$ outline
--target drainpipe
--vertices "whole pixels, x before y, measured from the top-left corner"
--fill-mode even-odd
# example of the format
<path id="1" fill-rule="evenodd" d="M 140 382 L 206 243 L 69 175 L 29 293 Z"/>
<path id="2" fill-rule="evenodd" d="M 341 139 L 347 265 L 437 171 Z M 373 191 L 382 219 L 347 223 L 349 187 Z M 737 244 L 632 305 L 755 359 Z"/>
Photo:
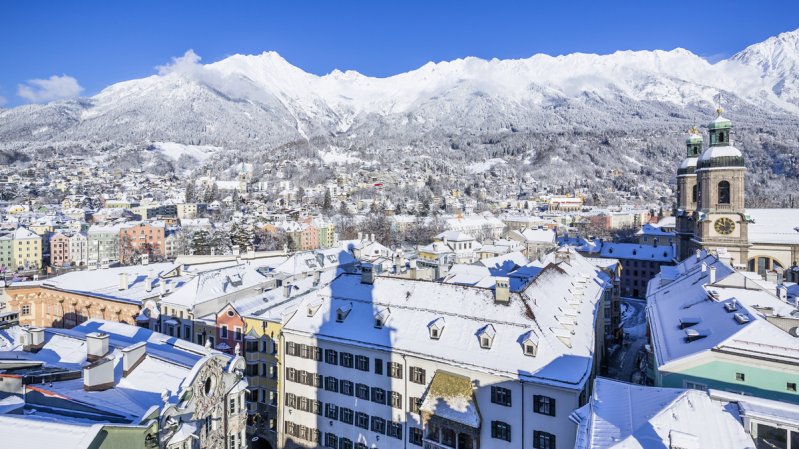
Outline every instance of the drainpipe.
<path id="1" fill-rule="evenodd" d="M 403 445 L 404 449 L 407 449 L 408 439 L 409 434 L 408 419 L 408 413 L 405 409 L 405 404 L 403 403 L 402 409 L 405 416 L 405 426 L 404 432 Z M 410 399 L 407 388 L 408 384 L 409 371 L 407 375 L 403 375 L 404 385 L 404 395 L 406 401 Z M 403 353 L 402 355 L 404 368 L 408 368 L 406 357 Z M 456 446 L 457 444 L 457 435 L 456 437 Z M 421 414 L 420 416 L 420 422 L 421 420 Z"/>

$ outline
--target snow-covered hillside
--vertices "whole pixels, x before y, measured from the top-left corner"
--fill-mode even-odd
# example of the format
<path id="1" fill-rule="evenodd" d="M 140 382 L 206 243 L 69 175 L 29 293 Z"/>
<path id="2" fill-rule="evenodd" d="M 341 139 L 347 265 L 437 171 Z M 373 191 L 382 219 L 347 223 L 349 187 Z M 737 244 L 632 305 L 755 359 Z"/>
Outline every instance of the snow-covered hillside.
<path id="1" fill-rule="evenodd" d="M 682 155 L 682 134 L 692 125 L 706 123 L 720 104 L 735 123 L 737 134 L 755 173 L 778 178 L 769 188 L 779 192 L 781 179 L 792 179 L 799 159 L 799 30 L 785 33 L 749 47 L 729 59 L 711 63 L 687 50 L 619 51 L 609 55 L 575 54 L 560 56 L 537 55 L 519 60 L 485 60 L 470 58 L 428 64 L 409 72 L 381 79 L 337 70 L 323 76 L 307 73 L 271 51 L 256 55 L 236 55 L 205 65 L 192 50 L 161 67 L 150 77 L 113 84 L 93 97 L 0 110 L 0 152 L 42 150 L 54 145 L 82 148 L 150 148 L 156 142 L 224 148 L 207 159 L 202 152 L 183 159 L 182 168 L 192 159 L 199 165 L 293 157 L 300 151 L 305 157 L 336 164 L 344 154 L 348 162 L 395 162 L 408 157 L 444 164 L 479 163 L 491 158 L 516 159 L 522 164 L 493 165 L 493 170 L 469 170 L 474 176 L 523 168 L 540 180 L 556 168 L 559 181 L 587 180 L 610 171 L 639 170 L 639 174 L 665 183 L 674 175 L 670 168 Z M 162 149 L 163 157 L 175 156 Z"/>

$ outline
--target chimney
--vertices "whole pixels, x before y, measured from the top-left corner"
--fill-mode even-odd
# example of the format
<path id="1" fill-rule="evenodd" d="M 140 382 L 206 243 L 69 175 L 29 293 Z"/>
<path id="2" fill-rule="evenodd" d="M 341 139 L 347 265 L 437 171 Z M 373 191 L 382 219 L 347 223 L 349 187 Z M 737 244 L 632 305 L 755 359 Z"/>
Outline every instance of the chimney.
<path id="1" fill-rule="evenodd" d="M 290 283 L 286 282 L 283 286 L 283 294 L 286 298 L 290 297 L 291 293 L 292 286 Z"/>
<path id="2" fill-rule="evenodd" d="M 320 282 L 321 276 L 321 271 L 319 270 L 315 270 L 313 273 L 313 286 L 318 286 Z"/>
<path id="3" fill-rule="evenodd" d="M 123 376 L 127 376 L 137 365 L 143 361 L 146 354 L 146 342 L 142 341 L 140 342 L 129 346 L 122 349 Z"/>
<path id="4" fill-rule="evenodd" d="M 716 268 L 715 266 L 711 266 L 710 268 L 709 281 L 710 284 L 714 284 L 716 281 Z"/>
<path id="5" fill-rule="evenodd" d="M 247 251 L 247 253 L 246 258 L 251 260 L 255 258 L 255 252 L 254 248 L 250 247 L 249 247 Z"/>
<path id="6" fill-rule="evenodd" d="M 410 279 L 415 280 L 416 280 L 418 275 L 417 270 L 417 264 L 415 259 L 414 259 L 409 262 L 410 267 L 409 274 Z"/>
<path id="7" fill-rule="evenodd" d="M 395 274 L 399 275 L 400 274 L 402 273 L 402 269 L 404 264 L 403 261 L 402 255 L 398 252 L 396 252 L 394 258 L 395 270 Z"/>
<path id="8" fill-rule="evenodd" d="M 508 304 L 510 299 L 509 281 L 509 277 L 498 277 L 495 281 L 495 303 Z"/>
<path id="9" fill-rule="evenodd" d="M 704 273 L 706 272 L 708 267 L 707 263 L 703 262 L 701 266 L 701 270 L 703 274 Z"/>
<path id="10" fill-rule="evenodd" d="M 358 241 L 362 241 L 363 239 L 363 235 L 362 231 L 359 231 L 357 234 L 357 239 Z"/>
<path id="11" fill-rule="evenodd" d="M 119 273 L 119 283 L 118 290 L 122 291 L 123 290 L 127 290 L 128 288 L 128 274 L 126 273 Z"/>
<path id="12" fill-rule="evenodd" d="M 701 259 L 701 249 L 697 249 L 695 252 L 696 261 L 699 262 Z"/>
<path id="13" fill-rule="evenodd" d="M 141 266 L 145 266 L 149 265 L 149 254 L 145 253 L 140 255 Z"/>
<path id="14" fill-rule="evenodd" d="M 109 338 L 107 333 L 93 332 L 86 335 L 87 352 L 87 359 L 90 363 L 96 361 L 104 357 L 109 351 Z"/>
<path id="15" fill-rule="evenodd" d="M 376 275 L 377 267 L 370 264 L 363 264 L 362 268 L 361 279 L 361 283 L 368 284 L 373 284 Z"/>
<path id="16" fill-rule="evenodd" d="M 83 368 L 83 372 L 84 390 L 89 391 L 101 391 L 114 387 L 114 364 L 112 360 L 113 359 L 105 358 L 96 361 L 87 365 Z"/>
<path id="17" fill-rule="evenodd" d="M 232 255 L 238 257 L 240 254 L 240 249 L 239 245 L 233 245 L 232 248 Z"/>
<path id="18" fill-rule="evenodd" d="M 160 295 L 162 296 L 166 294 L 166 284 L 164 280 L 165 279 L 160 279 L 159 282 L 159 287 Z"/>
<path id="19" fill-rule="evenodd" d="M 22 327 L 20 333 L 21 341 L 23 345 L 23 350 L 29 352 L 37 352 L 44 347 L 44 328 L 38 328 Z"/>
<path id="20" fill-rule="evenodd" d="M 151 292 L 152 290 L 153 275 L 153 271 L 151 270 L 150 270 L 147 275 L 146 279 L 145 280 L 145 287 L 147 292 Z"/>
<path id="21" fill-rule="evenodd" d="M 787 302 L 787 288 L 782 284 L 778 284 L 776 288 L 776 295 L 781 301 L 786 302 Z"/>
<path id="22" fill-rule="evenodd" d="M 654 238 L 653 239 L 653 246 L 656 248 L 658 245 L 658 238 L 656 237 Z"/>

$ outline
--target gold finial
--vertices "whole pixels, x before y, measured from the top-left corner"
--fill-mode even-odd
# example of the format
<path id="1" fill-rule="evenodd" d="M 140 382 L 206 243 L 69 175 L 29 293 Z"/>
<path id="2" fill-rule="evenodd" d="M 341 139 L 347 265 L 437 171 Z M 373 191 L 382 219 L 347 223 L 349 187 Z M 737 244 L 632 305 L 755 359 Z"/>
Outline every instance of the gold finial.
<path id="1" fill-rule="evenodd" d="M 694 135 L 699 134 L 699 132 L 696 126 L 694 124 L 689 130 L 689 134 Z"/>
<path id="2" fill-rule="evenodd" d="M 721 115 L 724 111 L 722 107 L 719 106 L 716 110 L 717 116 L 721 116 Z"/>

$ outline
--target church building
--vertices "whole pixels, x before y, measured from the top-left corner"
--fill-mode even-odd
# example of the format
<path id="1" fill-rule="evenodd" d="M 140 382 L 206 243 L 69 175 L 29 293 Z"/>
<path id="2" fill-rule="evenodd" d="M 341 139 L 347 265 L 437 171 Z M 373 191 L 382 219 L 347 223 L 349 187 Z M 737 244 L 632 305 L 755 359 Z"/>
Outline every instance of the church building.
<path id="1" fill-rule="evenodd" d="M 799 257 L 799 209 L 745 209 L 745 162 L 742 152 L 734 146 L 731 138 L 732 122 L 721 115 L 723 111 L 719 108 L 715 119 L 708 124 L 709 146 L 703 150 L 704 139 L 695 127 L 691 129 L 686 144 L 687 153 L 677 172 L 677 194 L 676 231 L 679 237 L 678 252 L 681 260 L 691 256 L 697 249 L 729 254 L 733 266 L 780 279 L 786 276 L 786 270 L 797 265 Z"/>

